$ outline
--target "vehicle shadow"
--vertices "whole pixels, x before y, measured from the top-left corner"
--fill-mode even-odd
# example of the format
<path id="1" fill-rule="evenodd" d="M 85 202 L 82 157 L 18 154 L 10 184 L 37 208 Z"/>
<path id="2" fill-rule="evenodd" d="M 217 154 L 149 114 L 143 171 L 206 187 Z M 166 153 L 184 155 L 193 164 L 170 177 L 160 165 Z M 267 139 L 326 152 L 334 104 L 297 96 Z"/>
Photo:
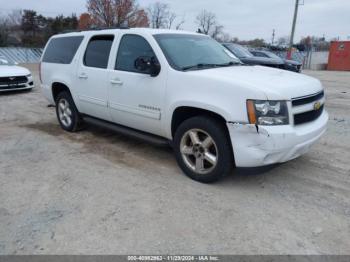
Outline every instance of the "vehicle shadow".
<path id="1" fill-rule="evenodd" d="M 1 91 L 0 89 L 0 96 L 5 96 L 3 97 L 10 96 L 16 96 L 16 95 L 29 93 L 34 90 L 34 88 L 32 89 L 20 90 L 10 91 L 12 90 L 8 91 Z"/>
<path id="2" fill-rule="evenodd" d="M 145 141 L 137 139 L 108 130 L 102 128 L 97 126 L 90 125 L 84 130 L 88 133 L 98 139 L 104 140 L 104 142 L 114 146 L 123 145 L 130 150 L 133 150 L 134 155 L 138 155 L 146 160 L 155 163 L 160 160 L 167 165 L 170 169 L 176 168 L 177 172 L 175 173 L 182 173 L 181 169 L 178 167 L 173 150 L 170 146 L 158 146 Z M 215 184 L 228 184 L 240 182 L 254 185 L 260 182 L 263 177 L 271 175 L 283 164 L 275 164 L 267 166 L 250 168 L 234 168 L 231 174 Z M 118 150 L 113 147 L 105 148 L 103 149 L 110 151 Z M 144 152 L 153 152 L 150 154 L 144 154 Z M 103 152 L 107 155 L 109 153 Z M 93 150 L 95 149 L 89 148 Z"/>
<path id="3" fill-rule="evenodd" d="M 50 122 L 45 123 L 25 124 L 22 127 L 33 129 L 47 134 L 53 136 L 63 138 L 69 141 L 82 144 L 84 149 L 83 152 L 96 154 L 114 163 L 122 163 L 130 167 L 143 169 L 142 168 L 148 169 L 151 166 L 156 170 L 157 163 L 162 166 L 169 168 L 179 175 L 182 173 L 176 162 L 175 156 L 171 146 L 158 146 L 145 141 L 131 137 L 94 125 L 88 125 L 80 131 L 76 133 L 69 133 L 62 130 L 58 123 Z M 278 168 L 282 164 L 277 164 L 268 166 L 253 168 L 234 168 L 231 174 L 215 184 L 220 185 L 244 184 L 253 186 L 259 184 L 265 175 L 270 175 L 272 171 Z"/>
<path id="4" fill-rule="evenodd" d="M 218 185 L 237 185 L 243 186 L 241 185 L 250 186 L 259 186 L 264 187 L 262 185 L 267 178 L 273 178 L 271 177 L 283 174 L 279 172 L 279 168 L 283 166 L 283 163 L 279 163 L 261 167 L 241 168 L 238 167 L 234 168 L 231 174 L 225 178 L 218 182 Z"/>

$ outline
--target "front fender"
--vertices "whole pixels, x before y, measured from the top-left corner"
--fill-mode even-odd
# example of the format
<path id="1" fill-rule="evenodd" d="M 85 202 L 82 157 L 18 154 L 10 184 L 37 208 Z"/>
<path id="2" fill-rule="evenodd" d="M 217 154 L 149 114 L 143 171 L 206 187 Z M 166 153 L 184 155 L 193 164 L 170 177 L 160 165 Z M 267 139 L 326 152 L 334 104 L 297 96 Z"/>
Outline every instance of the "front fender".
<path id="1" fill-rule="evenodd" d="M 173 116 L 176 109 L 182 107 L 188 107 L 195 108 L 212 112 L 213 113 L 217 114 L 224 118 L 226 122 L 230 121 L 230 113 L 222 108 L 206 103 L 198 101 L 186 100 L 182 100 L 175 103 L 174 103 L 168 108 L 167 112 L 169 112 L 166 116 L 165 114 L 164 127 L 167 139 L 172 139 L 172 131 L 171 129 Z"/>

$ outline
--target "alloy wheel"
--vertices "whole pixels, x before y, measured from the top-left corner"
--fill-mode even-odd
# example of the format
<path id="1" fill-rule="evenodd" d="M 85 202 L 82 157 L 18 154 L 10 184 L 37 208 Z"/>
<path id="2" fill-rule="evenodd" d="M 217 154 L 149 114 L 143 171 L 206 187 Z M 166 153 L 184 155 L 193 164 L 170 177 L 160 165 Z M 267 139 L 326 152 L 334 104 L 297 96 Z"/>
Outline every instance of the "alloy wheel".
<path id="1" fill-rule="evenodd" d="M 65 127 L 69 127 L 72 123 L 72 111 L 71 111 L 69 103 L 66 99 L 63 98 L 59 100 L 58 106 L 58 112 L 59 118 L 61 122 Z"/>
<path id="2" fill-rule="evenodd" d="M 217 146 L 215 142 L 211 136 L 206 132 L 200 129 L 191 129 L 184 134 L 181 140 L 180 147 L 180 151 L 183 159 L 186 165 L 194 172 L 200 174 L 207 174 L 211 172 L 217 165 L 218 161 L 218 151 Z"/>

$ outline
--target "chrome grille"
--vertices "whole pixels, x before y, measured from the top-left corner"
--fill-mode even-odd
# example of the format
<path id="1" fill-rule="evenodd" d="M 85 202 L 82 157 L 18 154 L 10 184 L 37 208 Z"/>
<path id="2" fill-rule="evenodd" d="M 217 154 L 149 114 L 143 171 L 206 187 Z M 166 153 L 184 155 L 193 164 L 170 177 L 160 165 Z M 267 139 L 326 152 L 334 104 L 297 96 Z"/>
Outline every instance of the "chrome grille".
<path id="1" fill-rule="evenodd" d="M 321 91 L 321 92 L 307 96 L 301 97 L 296 98 L 292 99 L 292 104 L 294 121 L 294 125 L 299 125 L 307 123 L 314 121 L 319 118 L 322 114 L 324 110 L 324 91 Z"/>
<path id="2" fill-rule="evenodd" d="M 0 85 L 15 85 L 27 83 L 28 79 L 26 76 L 14 76 L 12 77 L 0 77 Z"/>
<path id="3" fill-rule="evenodd" d="M 324 96 L 324 91 L 308 96 L 296 98 L 292 99 L 292 104 L 293 106 L 297 106 L 306 104 L 317 101 L 323 98 Z"/>

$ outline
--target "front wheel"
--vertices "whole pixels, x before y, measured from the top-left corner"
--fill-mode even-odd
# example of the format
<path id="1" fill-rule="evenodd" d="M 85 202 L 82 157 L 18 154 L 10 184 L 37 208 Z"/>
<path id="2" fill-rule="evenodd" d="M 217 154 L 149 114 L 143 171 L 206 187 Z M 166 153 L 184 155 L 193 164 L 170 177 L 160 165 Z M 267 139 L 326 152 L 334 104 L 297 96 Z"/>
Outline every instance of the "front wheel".
<path id="1" fill-rule="evenodd" d="M 185 174 L 192 179 L 205 183 L 209 183 L 217 181 L 231 172 L 234 162 L 231 144 L 225 125 L 213 118 L 203 116 L 199 116 L 188 119 L 181 124 L 176 131 L 174 139 L 174 146 L 177 162 Z"/>

